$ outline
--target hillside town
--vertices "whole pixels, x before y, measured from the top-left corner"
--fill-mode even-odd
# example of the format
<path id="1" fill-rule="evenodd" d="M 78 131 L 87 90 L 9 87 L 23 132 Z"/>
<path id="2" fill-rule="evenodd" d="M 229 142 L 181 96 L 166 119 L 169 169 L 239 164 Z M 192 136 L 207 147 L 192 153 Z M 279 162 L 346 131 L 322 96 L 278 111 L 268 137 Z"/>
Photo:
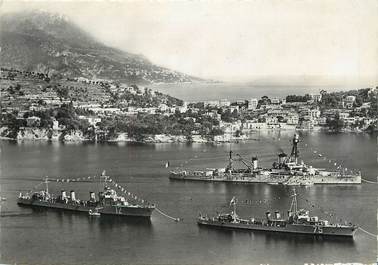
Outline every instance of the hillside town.
<path id="1" fill-rule="evenodd" d="M 1 102 L 0 137 L 5 138 L 23 140 L 47 140 L 68 142 L 73 141 L 125 141 L 148 142 L 224 142 L 248 139 L 252 132 L 259 130 L 324 130 L 332 132 L 370 132 L 377 131 L 378 108 L 377 104 L 378 88 L 366 88 L 355 90 L 329 93 L 320 89 L 319 94 L 289 95 L 283 98 L 264 96 L 260 98 L 252 98 L 233 101 L 225 99 L 197 102 L 185 102 L 181 100 L 148 88 L 101 79 L 73 78 L 55 79 L 44 73 L 23 71 L 1 67 L 0 76 Z"/>

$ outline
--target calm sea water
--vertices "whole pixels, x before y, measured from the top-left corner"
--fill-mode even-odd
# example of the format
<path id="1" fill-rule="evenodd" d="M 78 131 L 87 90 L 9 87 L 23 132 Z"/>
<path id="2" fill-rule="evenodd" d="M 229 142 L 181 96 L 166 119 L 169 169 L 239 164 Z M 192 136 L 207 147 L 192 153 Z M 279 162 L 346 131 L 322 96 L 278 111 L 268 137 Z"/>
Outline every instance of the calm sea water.
<path id="1" fill-rule="evenodd" d="M 238 211 L 241 216 L 262 216 L 267 209 L 286 211 L 290 205 L 290 187 L 255 184 L 244 185 L 240 184 L 206 183 L 169 181 L 168 170 L 181 166 L 190 168 L 221 167 L 227 163 L 226 155 L 231 145 L 187 144 L 165 144 L 147 145 L 125 144 L 93 144 L 83 145 L 33 142 L 15 143 L 1 140 L 0 196 L 8 199 L 1 202 L 0 233 L 0 263 L 49 264 L 251 264 L 290 264 L 344 262 L 376 262 L 376 239 L 360 231 L 356 233 L 354 240 L 342 239 L 329 239 L 255 232 L 221 230 L 198 227 L 195 222 L 199 212 L 213 214 L 217 211 L 227 211 L 230 198 L 237 196 L 240 201 L 253 200 L 253 205 L 240 205 Z M 182 222 L 174 222 L 154 212 L 150 222 L 132 218 L 112 218 L 108 217 L 90 218 L 85 214 L 70 213 L 48 210 L 34 210 L 17 206 L 16 201 L 19 191 L 27 190 L 38 184 L 43 176 L 79 177 L 100 174 L 104 169 L 118 182 L 132 192 L 155 203 L 170 215 L 182 218 Z M 312 209 L 313 213 L 321 216 L 324 211 L 333 213 L 339 218 L 358 224 L 366 230 L 376 234 L 377 228 L 376 216 L 377 185 L 365 183 L 357 186 L 326 186 L 298 187 L 296 191 L 300 194 L 299 207 Z M 377 173 L 376 137 L 363 134 L 348 134 L 336 135 L 316 133 L 303 133 L 301 137 L 300 150 L 303 160 L 316 166 L 332 168 L 329 162 L 315 155 L 312 151 L 304 148 L 306 144 L 330 158 L 338 161 L 347 167 L 361 170 L 365 179 L 375 181 Z M 255 135 L 255 141 L 231 144 L 235 152 L 247 157 L 257 154 L 262 165 L 270 166 L 281 148 L 289 152 L 292 132 L 262 132 Z M 50 188 L 53 192 L 75 189 L 79 198 L 87 199 L 89 190 L 100 188 L 96 183 L 57 184 L 51 183 Z M 163 166 L 168 159 L 172 167 L 167 169 Z M 268 202 L 259 204 L 260 200 Z"/>
<path id="2" fill-rule="evenodd" d="M 255 98 L 260 98 L 265 95 L 272 97 L 285 97 L 291 94 L 299 95 L 312 94 L 310 93 L 319 94 L 320 90 L 325 90 L 329 92 L 354 89 L 356 87 L 335 87 L 316 85 L 306 85 L 300 86 L 296 85 L 290 86 L 278 86 L 256 85 L 245 83 L 187 83 L 182 84 L 159 84 L 151 85 L 150 88 L 170 95 L 186 101 L 194 101 L 213 100 L 226 99 L 233 100 Z"/>

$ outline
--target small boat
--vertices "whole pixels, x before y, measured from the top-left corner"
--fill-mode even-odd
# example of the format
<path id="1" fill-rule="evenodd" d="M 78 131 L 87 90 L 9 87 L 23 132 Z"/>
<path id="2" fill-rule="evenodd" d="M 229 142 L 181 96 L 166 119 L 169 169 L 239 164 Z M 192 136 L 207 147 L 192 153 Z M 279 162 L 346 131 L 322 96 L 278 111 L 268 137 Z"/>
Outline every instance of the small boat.
<path id="1" fill-rule="evenodd" d="M 270 182 L 267 184 L 272 185 L 279 185 L 281 183 L 275 182 Z"/>
<path id="2" fill-rule="evenodd" d="M 91 208 L 88 212 L 89 216 L 98 216 L 102 215 L 99 213 L 97 207 L 96 209 L 92 211 Z"/>

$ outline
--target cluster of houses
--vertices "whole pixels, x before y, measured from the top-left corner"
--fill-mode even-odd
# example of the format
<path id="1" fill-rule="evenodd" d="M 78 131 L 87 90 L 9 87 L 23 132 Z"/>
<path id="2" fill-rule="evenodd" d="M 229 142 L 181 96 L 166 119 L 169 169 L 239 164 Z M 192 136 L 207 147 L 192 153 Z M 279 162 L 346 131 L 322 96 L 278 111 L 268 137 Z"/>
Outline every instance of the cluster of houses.
<path id="1" fill-rule="evenodd" d="M 10 79 L 9 74 L 1 77 L 1 113 L 18 113 L 17 119 L 24 119 L 24 114 L 29 111 L 40 111 L 68 104 L 72 104 L 76 109 L 81 109 L 84 114 L 79 116 L 79 119 L 86 120 L 91 125 L 95 126 L 105 118 L 117 115 L 122 116 L 136 115 L 140 113 L 147 114 L 158 114 L 170 116 L 179 113 L 187 120 L 191 119 L 196 123 L 196 119 L 193 114 L 208 116 L 218 121 L 217 127 L 224 132 L 224 135 L 242 134 L 251 130 L 268 129 L 301 129 L 305 130 L 321 128 L 327 125 L 327 121 L 336 117 L 342 120 L 346 126 L 353 127 L 357 122 L 362 130 L 377 120 L 366 117 L 366 111 L 371 107 L 369 103 L 364 103 L 358 107 L 354 107 L 356 99 L 354 96 L 346 96 L 337 109 L 320 109 L 322 94 L 311 94 L 306 102 L 286 102 L 286 98 L 253 98 L 245 100 L 230 101 L 226 99 L 197 102 L 186 102 L 179 104 L 173 104 L 160 99 L 159 103 L 152 106 L 137 106 L 131 103 L 129 99 L 122 96 L 127 94 L 154 97 L 163 94 L 146 88 L 141 89 L 136 86 L 131 86 L 109 83 L 105 80 L 91 80 L 83 78 L 78 78 L 66 81 L 66 88 L 70 97 L 66 98 L 60 96 L 56 88 L 46 85 L 45 75 L 32 83 L 28 82 L 29 74 L 25 75 L 23 79 L 17 80 L 17 75 L 12 74 Z M 26 119 L 27 127 L 38 127 L 40 123 L 40 118 L 33 116 Z M 10 93 L 8 87 L 20 82 L 23 94 Z M 64 126 L 59 125 L 58 121 L 53 120 L 53 130 L 63 130 Z M 232 119 L 225 120 L 222 115 L 227 112 L 232 114 Z M 116 102 L 112 101 L 114 94 L 120 99 Z M 377 93 L 376 89 L 371 89 L 370 93 Z M 362 113 L 356 116 L 355 113 Z"/>
<path id="2" fill-rule="evenodd" d="M 325 109 L 320 109 L 320 103 L 322 98 L 322 94 L 310 94 L 310 99 L 305 102 L 286 102 L 286 98 L 271 98 L 268 102 L 261 99 L 254 98 L 247 100 L 241 100 L 233 102 L 224 99 L 217 101 L 212 100 L 203 102 L 205 109 L 210 109 L 206 114 L 219 120 L 220 128 L 226 133 L 238 132 L 239 131 L 243 132 L 251 130 L 266 129 L 300 129 L 305 130 L 320 129 L 326 127 L 329 121 L 337 118 L 343 121 L 345 129 L 365 129 L 370 125 L 378 121 L 376 118 L 370 118 L 366 116 L 367 111 L 371 106 L 371 102 L 363 103 L 360 107 L 355 107 L 356 96 L 346 96 L 340 103 L 339 108 Z M 223 122 L 219 113 L 229 111 L 237 114 L 233 116 L 241 117 L 231 122 Z M 373 88 L 368 93 L 377 93 L 377 88 Z"/>

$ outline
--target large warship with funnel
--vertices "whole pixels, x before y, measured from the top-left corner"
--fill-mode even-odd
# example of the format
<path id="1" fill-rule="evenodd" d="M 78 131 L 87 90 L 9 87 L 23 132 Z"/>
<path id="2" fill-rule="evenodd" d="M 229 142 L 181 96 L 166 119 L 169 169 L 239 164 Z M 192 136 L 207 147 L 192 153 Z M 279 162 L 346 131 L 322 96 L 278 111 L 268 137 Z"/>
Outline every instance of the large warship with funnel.
<path id="1" fill-rule="evenodd" d="M 200 215 L 197 221 L 199 225 L 221 228 L 253 230 L 268 232 L 275 232 L 297 234 L 332 236 L 338 236 L 353 237 L 358 227 L 352 224 L 331 224 L 329 221 L 320 219 L 316 216 L 310 216 L 309 211 L 302 209 L 298 210 L 297 201 L 297 195 L 294 190 L 293 198 L 290 208 L 287 213 L 287 218 L 283 218 L 279 211 L 275 211 L 273 217 L 270 211 L 267 211 L 265 218 L 256 218 L 252 217 L 247 219 L 243 219 L 237 215 L 236 210 L 237 199 L 233 197 L 229 205 L 234 207 L 231 213 L 219 214 L 214 217 L 209 217 Z"/>
<path id="2" fill-rule="evenodd" d="M 49 192 L 48 182 L 49 183 L 48 177 L 44 180 L 45 188 L 44 190 L 24 194 L 20 193 L 17 203 L 21 206 L 39 207 L 80 212 L 86 212 L 91 215 L 109 215 L 126 216 L 145 217 L 149 219 L 155 207 L 155 205 L 147 203 L 140 204 L 132 202 L 125 197 L 118 195 L 116 191 L 110 188 L 107 181 L 108 177 L 103 175 L 104 181 L 103 191 L 98 192 L 98 199 L 96 198 L 96 194 L 90 191 L 88 200 L 81 200 L 76 197 L 75 191 L 71 190 L 69 196 L 65 190 L 61 191 L 60 195 L 55 195 Z"/>
<path id="3" fill-rule="evenodd" d="M 251 162 L 245 160 L 237 153 L 239 159 L 245 166 L 245 168 L 235 168 L 233 164 L 234 159 L 232 150 L 229 153 L 229 162 L 226 168 L 210 168 L 203 170 L 175 170 L 170 172 L 169 178 L 173 180 L 186 180 L 212 182 L 252 183 L 282 184 L 285 185 L 302 185 L 325 184 L 361 184 L 361 173 L 349 173 L 343 170 L 328 170 L 320 168 L 315 168 L 304 163 L 303 161 L 299 162 L 299 153 L 298 148 L 299 138 L 298 134 L 295 134 L 292 143 L 292 150 L 289 156 L 283 152 L 278 155 L 278 160 L 274 162 L 271 168 L 263 168 L 258 166 L 258 157 L 252 157 Z"/>

